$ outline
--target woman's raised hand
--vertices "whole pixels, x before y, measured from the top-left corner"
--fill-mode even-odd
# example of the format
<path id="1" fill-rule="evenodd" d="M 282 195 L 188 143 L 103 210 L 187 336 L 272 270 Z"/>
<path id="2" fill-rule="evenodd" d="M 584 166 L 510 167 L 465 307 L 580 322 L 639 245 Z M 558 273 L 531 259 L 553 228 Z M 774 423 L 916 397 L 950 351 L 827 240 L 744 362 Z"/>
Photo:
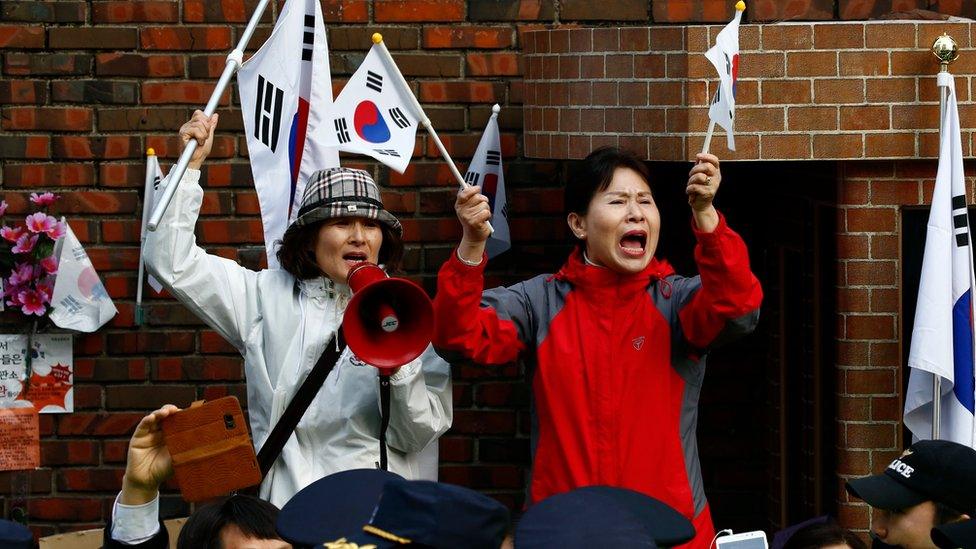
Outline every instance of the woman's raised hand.
<path id="1" fill-rule="evenodd" d="M 120 502 L 125 504 L 136 505 L 147 503 L 156 497 L 160 485 L 173 475 L 173 466 L 170 453 L 163 437 L 161 420 L 181 410 L 174 405 L 168 404 L 144 417 L 137 426 L 130 440 Z"/>
<path id="2" fill-rule="evenodd" d="M 486 242 L 491 234 L 488 224 L 491 218 L 491 214 L 488 197 L 480 193 L 481 188 L 477 186 L 469 186 L 459 191 L 455 205 L 456 214 L 462 226 L 463 234 L 459 252 L 463 258 L 471 262 L 480 262 Z"/>
<path id="3" fill-rule="evenodd" d="M 698 153 L 696 157 L 696 163 L 690 171 L 686 191 L 688 198 L 697 227 L 704 232 L 712 232 L 718 224 L 720 218 L 712 205 L 722 178 L 719 166 L 720 162 L 716 156 L 708 153 Z"/>
<path id="4" fill-rule="evenodd" d="M 197 147 L 194 151 L 187 167 L 199 170 L 211 150 L 214 132 L 219 116 L 216 112 L 208 118 L 202 111 L 196 110 L 189 121 L 182 125 L 179 131 L 179 135 L 184 148 L 191 138 L 197 142 Z"/>

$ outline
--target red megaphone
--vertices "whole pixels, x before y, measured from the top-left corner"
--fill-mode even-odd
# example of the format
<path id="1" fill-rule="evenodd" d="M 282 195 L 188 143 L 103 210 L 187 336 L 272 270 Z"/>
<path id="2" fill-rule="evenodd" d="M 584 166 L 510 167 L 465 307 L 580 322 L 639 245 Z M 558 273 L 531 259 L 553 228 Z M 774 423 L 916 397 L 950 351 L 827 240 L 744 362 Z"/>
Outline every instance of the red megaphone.
<path id="1" fill-rule="evenodd" d="M 408 280 L 390 277 L 375 264 L 364 262 L 353 267 L 348 274 L 348 283 L 354 295 L 345 311 L 342 326 L 347 345 L 358 358 L 382 370 L 397 368 L 412 361 L 423 353 L 430 343 L 433 330 L 433 317 L 432 302 L 423 289 Z"/>

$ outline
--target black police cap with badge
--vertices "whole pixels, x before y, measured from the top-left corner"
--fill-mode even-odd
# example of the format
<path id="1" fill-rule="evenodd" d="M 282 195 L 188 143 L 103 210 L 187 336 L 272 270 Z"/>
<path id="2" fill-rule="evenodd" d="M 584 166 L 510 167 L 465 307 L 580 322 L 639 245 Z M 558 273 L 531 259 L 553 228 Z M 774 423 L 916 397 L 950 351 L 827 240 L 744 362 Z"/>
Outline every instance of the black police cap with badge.
<path id="1" fill-rule="evenodd" d="M 407 481 L 394 474 L 371 469 L 337 473 L 310 485 L 298 493 L 282 509 L 277 522 L 277 529 L 282 538 L 296 545 L 315 546 L 338 549 L 393 548 L 403 546 L 416 546 L 443 549 L 467 548 L 474 549 L 499 549 L 509 524 L 509 511 L 495 500 L 467 488 L 429 481 Z"/>
<path id="2" fill-rule="evenodd" d="M 393 479 L 402 479 L 399 475 L 378 469 L 356 469 L 333 474 L 316 481 L 294 495 L 281 509 L 276 522 L 276 529 L 281 538 L 296 546 L 320 546 L 323 541 L 338 539 L 352 531 L 358 531 L 370 518 L 385 484 Z"/>
<path id="3" fill-rule="evenodd" d="M 915 443 L 899 458 L 892 461 L 883 473 L 849 481 L 846 486 L 847 491 L 875 508 L 890 511 L 908 509 L 926 501 L 939 502 L 961 513 L 972 515 L 976 512 L 976 450 L 955 442 L 939 440 L 928 440 Z"/>

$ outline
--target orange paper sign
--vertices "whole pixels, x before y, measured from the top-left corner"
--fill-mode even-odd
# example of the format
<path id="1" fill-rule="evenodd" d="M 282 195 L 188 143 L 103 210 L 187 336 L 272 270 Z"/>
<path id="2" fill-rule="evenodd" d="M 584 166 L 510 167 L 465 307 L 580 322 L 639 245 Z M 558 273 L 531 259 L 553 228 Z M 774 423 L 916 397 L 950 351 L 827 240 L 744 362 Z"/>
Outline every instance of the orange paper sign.
<path id="1" fill-rule="evenodd" d="M 38 413 L 34 407 L 25 408 L 10 408 L 0 409 L 0 471 L 33 469 L 40 466 L 39 431 Z"/>
<path id="2" fill-rule="evenodd" d="M 46 406 L 51 405 L 61 407 L 65 407 L 65 397 L 72 388 L 70 381 L 70 371 L 66 365 L 56 364 L 48 375 L 40 376 L 36 372 L 32 373 L 30 383 L 26 390 L 21 392 L 17 399 L 31 402 L 36 409 L 42 409 Z"/>

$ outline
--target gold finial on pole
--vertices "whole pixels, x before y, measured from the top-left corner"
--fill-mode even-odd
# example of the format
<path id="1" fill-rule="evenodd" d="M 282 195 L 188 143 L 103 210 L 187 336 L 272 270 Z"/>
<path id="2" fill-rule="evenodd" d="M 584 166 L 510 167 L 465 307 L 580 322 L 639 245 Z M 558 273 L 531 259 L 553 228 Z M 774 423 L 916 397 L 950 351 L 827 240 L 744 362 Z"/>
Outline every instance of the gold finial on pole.
<path id="1" fill-rule="evenodd" d="M 941 67 L 941 71 L 946 72 L 948 69 L 948 65 L 955 61 L 958 57 L 958 46 L 955 40 L 945 33 L 937 38 L 933 44 L 932 49 L 933 54 L 939 59 Z"/>

